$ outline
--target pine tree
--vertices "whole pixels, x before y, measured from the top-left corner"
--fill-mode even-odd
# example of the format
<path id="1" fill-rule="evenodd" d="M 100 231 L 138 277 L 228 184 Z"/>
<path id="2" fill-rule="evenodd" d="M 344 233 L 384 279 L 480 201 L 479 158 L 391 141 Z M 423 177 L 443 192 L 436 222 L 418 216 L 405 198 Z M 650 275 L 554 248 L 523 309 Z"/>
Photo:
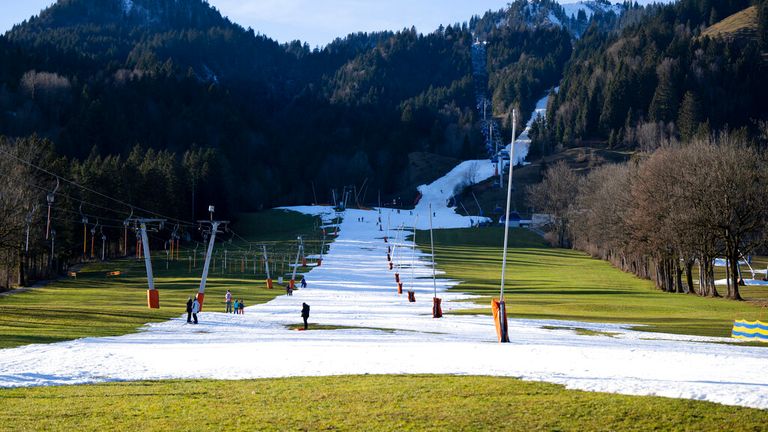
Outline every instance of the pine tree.
<path id="1" fill-rule="evenodd" d="M 683 141 L 687 141 L 694 137 L 699 127 L 699 124 L 701 120 L 701 104 L 699 100 L 692 92 L 688 91 L 684 96 L 683 99 L 678 117 L 677 123 L 681 138 Z"/>
<path id="2" fill-rule="evenodd" d="M 653 121 L 659 121 L 668 122 L 674 119 L 675 114 L 677 113 L 678 103 L 677 97 L 671 77 L 671 72 L 665 71 L 659 74 L 659 83 L 654 94 L 649 110 L 649 115 Z"/>

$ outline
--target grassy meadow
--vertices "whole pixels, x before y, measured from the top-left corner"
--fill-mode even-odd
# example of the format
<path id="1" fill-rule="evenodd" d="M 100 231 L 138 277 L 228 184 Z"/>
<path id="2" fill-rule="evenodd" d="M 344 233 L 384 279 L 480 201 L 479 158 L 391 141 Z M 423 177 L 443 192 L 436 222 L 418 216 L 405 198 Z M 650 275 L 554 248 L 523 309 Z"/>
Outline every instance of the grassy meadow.
<path id="1" fill-rule="evenodd" d="M 761 305 L 768 297 L 768 290 L 748 287 L 743 292 L 743 296 L 754 301 L 737 302 L 720 299 L 701 298 L 694 295 L 664 293 L 654 288 L 652 283 L 616 269 L 606 262 L 594 259 L 581 252 L 547 247 L 539 236 L 525 229 L 515 229 L 510 232 L 510 248 L 505 286 L 508 313 L 510 317 L 641 324 L 647 326 L 645 330 L 671 333 L 729 337 L 733 319 L 765 317 Z M 448 277 L 464 281 L 455 290 L 484 296 L 477 302 L 489 305 L 483 312 L 490 314 L 490 299 L 498 296 L 502 254 L 503 228 L 485 228 L 471 230 L 438 230 L 434 232 L 438 267 L 446 272 Z M 420 235 L 419 242 L 421 247 L 429 248 L 428 235 Z M 458 313 L 478 313 L 477 309 Z"/>
<path id="2" fill-rule="evenodd" d="M 347 376 L 233 381 L 176 381 L 117 383 L 82 386 L 0 390 L 4 408 L 0 413 L 0 424 L 5 431 L 45 430 L 50 431 L 198 431 L 264 430 L 281 431 L 352 430 L 379 431 L 512 430 L 581 431 L 604 430 L 640 431 L 657 430 L 688 431 L 760 431 L 768 422 L 768 411 L 726 406 L 705 402 L 657 397 L 642 397 L 566 390 L 558 385 L 520 381 L 512 378 L 439 376 Z"/>
<path id="3" fill-rule="evenodd" d="M 134 332 L 147 323 L 164 321 L 185 314 L 186 299 L 197 293 L 203 263 L 201 247 L 193 267 L 189 257 L 192 251 L 182 248 L 179 261 L 168 261 L 164 251 L 153 251 L 153 269 L 160 300 L 160 310 L 148 310 L 146 295 L 147 285 L 144 261 L 133 258 L 114 261 L 89 263 L 77 272 L 77 278 L 67 277 L 28 291 L 0 297 L 0 349 L 35 343 L 49 343 L 91 336 L 112 336 Z M 226 272 L 221 264 L 222 247 L 247 247 L 236 244 L 218 247 L 216 263 L 212 268 L 206 287 L 204 310 L 219 309 L 224 310 L 224 295 L 227 289 L 231 290 L 234 297 L 243 299 L 247 306 L 268 301 L 283 293 L 280 286 L 268 291 L 261 271 L 254 275 L 252 261 L 246 269 L 238 262 L 230 265 Z M 247 239 L 253 241 L 271 241 L 270 250 L 295 250 L 295 235 L 315 235 L 317 219 L 292 212 L 270 211 L 254 215 L 245 215 L 234 228 L 242 229 Z M 274 280 L 281 269 L 287 271 L 287 261 L 273 267 Z M 107 272 L 120 271 L 121 276 L 107 277 Z M 272 230 L 278 234 L 271 236 Z"/>

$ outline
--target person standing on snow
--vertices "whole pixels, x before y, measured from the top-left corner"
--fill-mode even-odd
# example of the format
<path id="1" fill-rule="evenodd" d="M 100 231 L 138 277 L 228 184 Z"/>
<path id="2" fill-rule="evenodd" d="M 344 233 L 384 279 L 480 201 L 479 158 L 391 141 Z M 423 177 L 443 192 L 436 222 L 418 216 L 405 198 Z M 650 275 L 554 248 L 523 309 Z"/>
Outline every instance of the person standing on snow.
<path id="1" fill-rule="evenodd" d="M 197 298 L 195 297 L 192 303 L 192 307 L 191 312 L 194 322 L 194 324 L 198 324 L 197 313 L 199 313 L 200 309 L 200 304 Z"/>
<path id="2" fill-rule="evenodd" d="M 231 290 L 227 290 L 225 297 L 226 305 L 226 313 L 231 313 L 233 312 L 232 307 L 232 295 L 230 291 Z"/>
<path id="3" fill-rule="evenodd" d="M 307 288 L 307 282 L 305 277 L 302 277 L 301 286 L 302 289 Z"/>
<path id="4" fill-rule="evenodd" d="M 304 330 L 308 330 L 308 320 L 310 312 L 310 307 L 307 303 L 303 303 L 301 314 L 304 324 Z"/>
<path id="5" fill-rule="evenodd" d="M 192 318 L 193 302 L 192 297 L 189 297 L 187 302 L 186 305 L 187 319 L 187 323 L 192 323 Z"/>

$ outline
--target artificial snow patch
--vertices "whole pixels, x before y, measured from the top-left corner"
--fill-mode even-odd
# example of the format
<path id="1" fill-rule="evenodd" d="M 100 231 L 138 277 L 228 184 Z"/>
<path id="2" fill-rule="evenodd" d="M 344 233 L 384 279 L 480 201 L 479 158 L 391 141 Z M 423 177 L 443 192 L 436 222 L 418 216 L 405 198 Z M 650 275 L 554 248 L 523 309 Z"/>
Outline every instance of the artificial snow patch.
<path id="1" fill-rule="evenodd" d="M 340 225 L 340 233 L 323 258 L 323 264 L 307 274 L 308 288 L 246 309 L 245 315 L 222 314 L 224 299 L 208 297 L 198 325 L 186 324 L 184 317 L 147 326 L 139 333 L 117 337 L 91 338 L 46 345 L 33 345 L 0 351 L 0 387 L 93 383 L 106 381 L 178 379 L 230 379 L 361 374 L 441 374 L 506 376 L 561 384 L 573 389 L 693 399 L 768 409 L 768 377 L 760 372 L 768 362 L 768 352 L 765 348 L 718 344 L 731 339 L 652 333 L 632 330 L 626 325 L 510 318 L 510 344 L 498 344 L 491 316 L 447 314 L 442 320 L 431 317 L 433 291 L 443 299 L 444 312 L 475 307 L 472 297 L 447 289 L 458 284 L 439 275 L 433 287 L 431 256 L 414 249 L 407 232 L 395 228 L 413 225 L 418 214 L 420 228 L 429 221 L 422 204 L 414 210 L 347 210 Z M 471 170 L 462 164 L 444 178 L 420 189 L 428 203 L 433 201 L 435 227 L 461 226 L 467 219 L 438 204 Z M 286 327 L 300 322 L 301 303 L 311 304 L 310 324 L 348 327 L 341 330 L 294 332 Z M 322 216 L 327 225 L 336 215 L 330 207 L 291 207 L 291 211 Z M 414 290 L 417 303 L 410 303 L 396 291 L 394 272 L 399 271 L 405 290 Z M 385 255 L 390 245 L 395 270 L 390 272 Z M 597 336 L 579 335 L 576 328 L 598 332 Z M 486 173 L 481 165 L 478 179 Z"/>
<path id="2" fill-rule="evenodd" d="M 524 164 L 530 150 L 530 146 L 532 141 L 529 135 L 532 125 L 539 117 L 543 118 L 546 117 L 546 112 L 549 94 L 539 100 L 533 113 L 524 130 L 521 134 L 515 141 L 515 147 L 512 162 L 515 165 L 520 165 Z M 510 152 L 511 145 L 507 145 L 506 148 L 507 152 Z M 557 92 L 558 88 L 554 90 Z"/>

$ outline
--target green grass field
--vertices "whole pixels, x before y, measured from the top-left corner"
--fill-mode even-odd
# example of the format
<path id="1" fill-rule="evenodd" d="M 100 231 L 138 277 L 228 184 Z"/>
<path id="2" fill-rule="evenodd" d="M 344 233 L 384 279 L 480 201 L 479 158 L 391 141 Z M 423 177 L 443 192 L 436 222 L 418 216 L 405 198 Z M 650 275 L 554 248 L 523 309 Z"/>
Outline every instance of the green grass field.
<path id="1" fill-rule="evenodd" d="M 164 321 L 183 315 L 187 298 L 196 294 L 199 286 L 203 258 L 196 260 L 196 266 L 190 270 L 189 250 L 183 250 L 180 255 L 181 261 L 168 262 L 163 251 L 153 251 L 153 266 L 156 286 L 160 295 L 160 310 L 147 309 L 146 292 L 147 288 L 146 273 L 143 260 L 125 259 L 112 262 L 86 264 L 77 274 L 77 278 L 65 278 L 26 292 L 0 297 L 0 349 L 35 343 L 49 343 L 91 336 L 112 336 L 134 332 L 147 323 Z M 283 293 L 281 286 L 271 290 L 266 289 L 263 273 L 253 274 L 252 262 L 244 273 L 242 263 L 231 264 L 227 272 L 223 272 L 219 250 L 216 266 L 212 268 L 206 288 L 205 310 L 224 308 L 224 295 L 227 289 L 231 289 L 234 297 L 243 299 L 247 306 L 268 301 Z M 279 248 L 281 240 L 285 249 L 295 250 L 295 239 L 298 234 L 314 235 L 317 219 L 291 212 L 270 211 L 246 217 L 236 228 L 242 227 L 249 240 L 260 241 L 268 239 L 277 241 L 271 248 Z M 122 271 L 121 276 L 110 278 L 105 274 L 112 271 Z M 280 269 L 287 270 L 285 264 L 273 269 L 273 275 L 277 275 Z M 269 237 L 271 227 L 276 227 L 276 237 Z"/>
<path id="2" fill-rule="evenodd" d="M 371 431 L 450 430 L 581 431 L 604 430 L 640 431 L 657 430 L 682 431 L 760 431 L 768 422 L 768 411 L 724 406 L 705 402 L 654 397 L 639 397 L 565 390 L 557 385 L 526 382 L 508 378 L 433 376 L 350 376 L 336 377 L 275 379 L 245 381 L 176 381 L 123 383 L 82 386 L 0 390 L 4 408 L 0 413 L 0 424 L 5 431 L 45 430 L 50 431 L 165 431 L 264 430 L 287 431 L 352 430 Z"/>
<path id="3" fill-rule="evenodd" d="M 646 330 L 671 333 L 729 337 L 734 318 L 756 319 L 762 316 L 762 309 L 755 303 L 703 298 L 691 295 L 664 293 L 655 289 L 650 281 L 640 279 L 616 269 L 606 262 L 594 259 L 577 251 L 546 247 L 537 235 L 527 230 L 512 229 L 506 281 L 506 298 L 509 317 L 532 318 L 638 324 L 648 325 Z M 480 312 L 489 313 L 491 297 L 498 297 L 503 235 L 502 227 L 470 230 L 435 230 L 436 256 L 439 268 L 446 271 L 448 277 L 464 281 L 455 290 L 484 296 L 478 301 L 489 306 Z M 765 299 L 767 295 L 763 289 L 751 288 L 744 291 L 747 298 Z M 429 248 L 428 235 L 419 235 L 419 243 L 423 247 Z M 478 313 L 477 309 L 458 313 Z"/>

